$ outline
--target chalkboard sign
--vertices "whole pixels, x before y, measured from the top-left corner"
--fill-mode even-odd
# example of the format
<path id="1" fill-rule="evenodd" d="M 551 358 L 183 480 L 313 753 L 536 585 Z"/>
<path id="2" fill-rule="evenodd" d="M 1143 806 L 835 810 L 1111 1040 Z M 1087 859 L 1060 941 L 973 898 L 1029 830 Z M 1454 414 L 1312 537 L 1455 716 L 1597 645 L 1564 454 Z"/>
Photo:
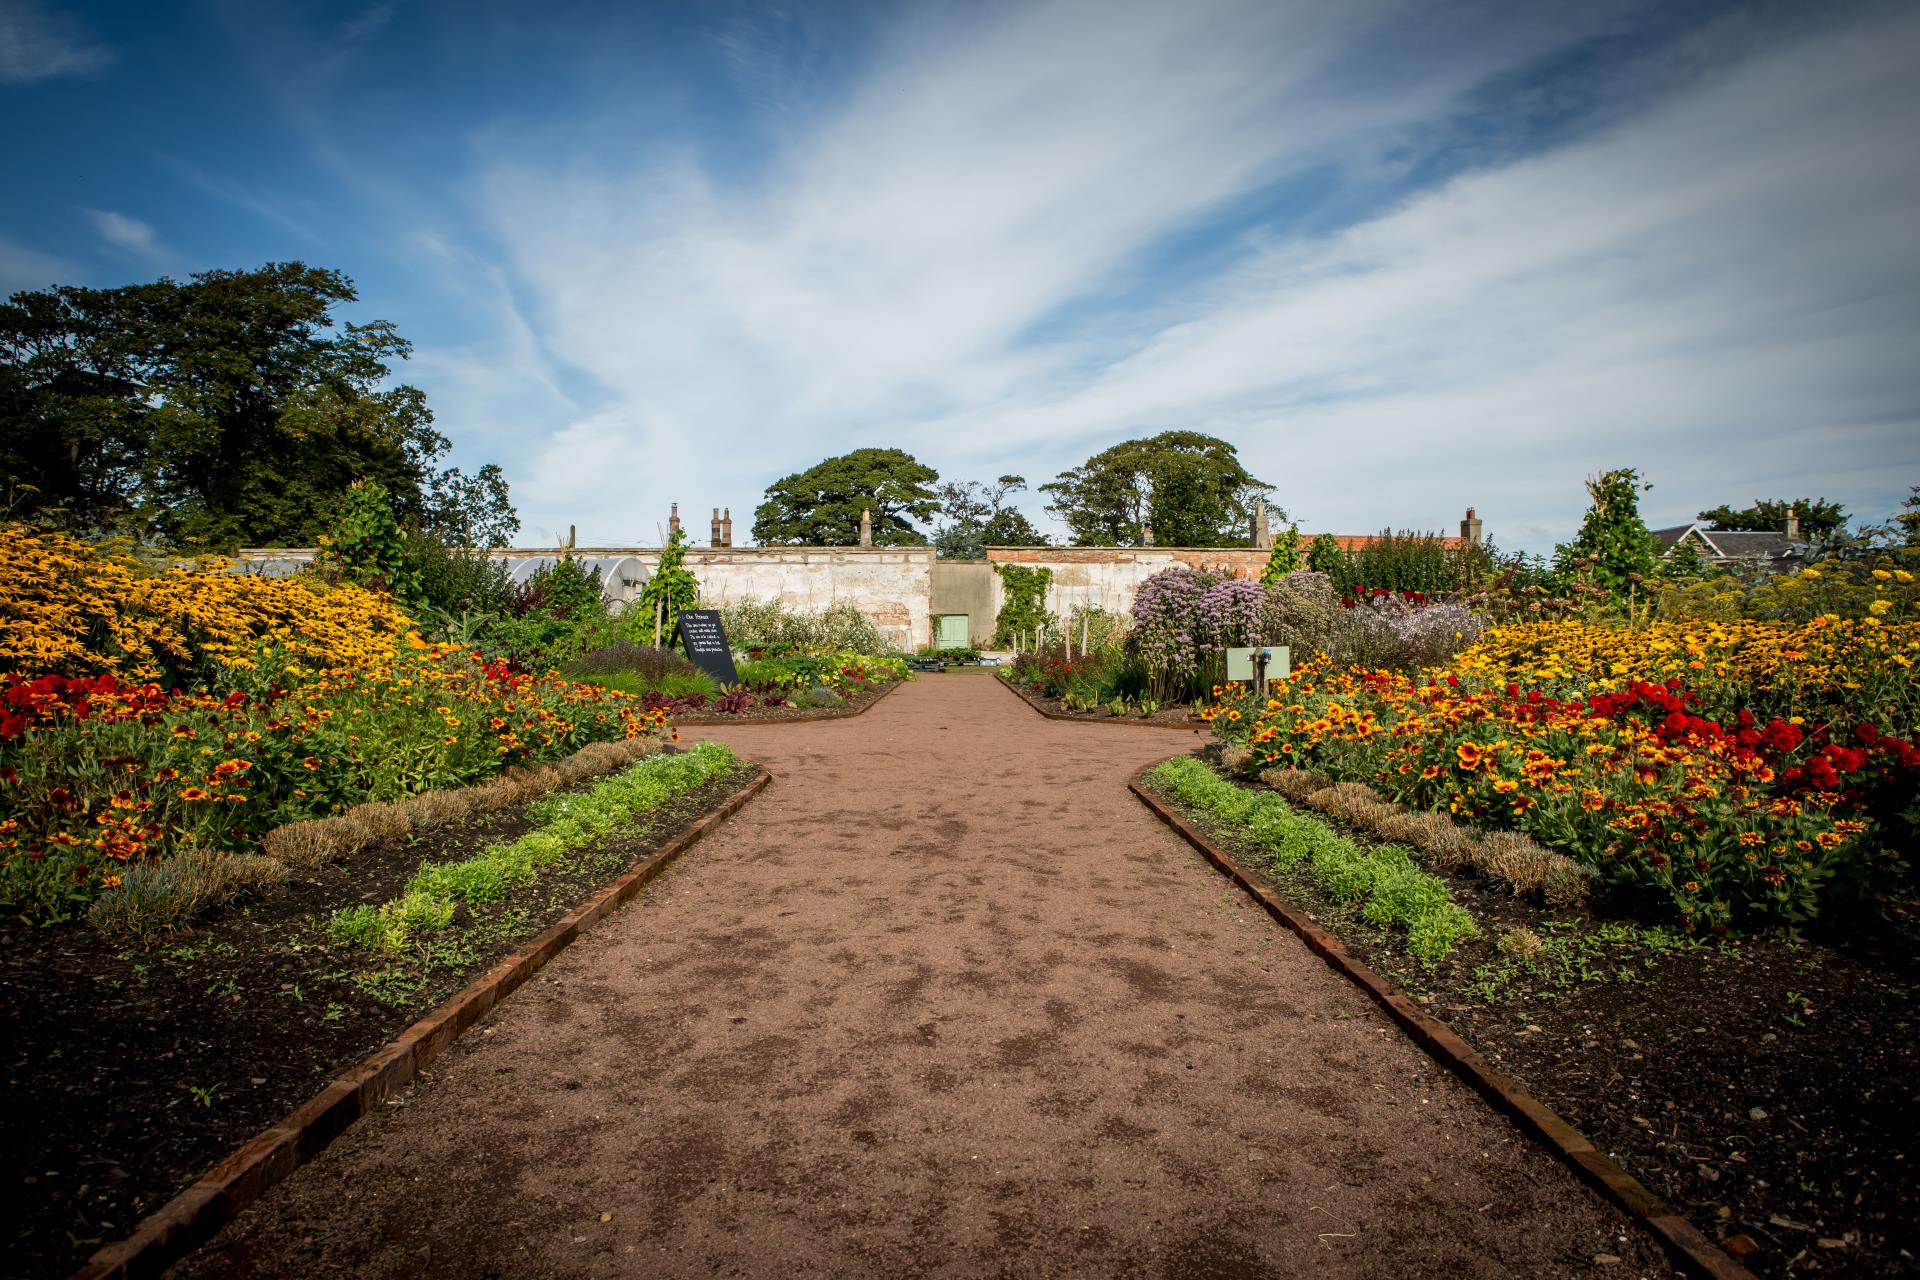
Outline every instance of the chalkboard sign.
<path id="1" fill-rule="evenodd" d="M 688 658 L 702 669 L 724 685 L 738 684 L 739 679 L 717 610 L 690 610 L 679 613 L 678 632 Z"/>

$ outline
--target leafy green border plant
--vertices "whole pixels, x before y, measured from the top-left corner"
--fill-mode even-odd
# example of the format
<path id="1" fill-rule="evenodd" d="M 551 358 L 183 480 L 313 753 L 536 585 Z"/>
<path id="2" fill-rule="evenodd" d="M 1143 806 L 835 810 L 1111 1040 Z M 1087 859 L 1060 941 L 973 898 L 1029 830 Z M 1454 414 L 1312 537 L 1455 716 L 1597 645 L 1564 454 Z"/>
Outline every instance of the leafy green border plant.
<path id="1" fill-rule="evenodd" d="M 401 952 L 415 935 L 448 928 L 458 905 L 499 901 L 516 885 L 535 879 L 540 868 L 561 864 L 570 852 L 608 836 L 623 825 L 736 768 L 737 759 L 726 745 L 708 740 L 678 755 L 655 755 L 581 793 L 549 797 L 530 808 L 535 827 L 513 841 L 490 845 L 474 857 L 455 862 L 423 864 L 401 897 L 377 906 L 366 903 L 334 912 L 327 929 L 333 942 L 394 953 Z"/>
<path id="2" fill-rule="evenodd" d="M 1368 924 L 1407 931 L 1409 953 L 1428 966 L 1443 958 L 1458 942 L 1480 936 L 1480 930 L 1465 909 L 1453 902 L 1444 883 L 1414 866 L 1409 850 L 1399 845 L 1362 846 L 1311 817 L 1294 811 L 1279 795 L 1249 791 L 1225 780 L 1200 760 L 1187 755 L 1164 762 L 1148 773 L 1149 780 L 1167 789 L 1182 802 L 1231 827 L 1265 851 L 1272 865 L 1285 871 L 1301 866 L 1323 890 L 1340 902 L 1361 904 L 1360 916 Z"/>

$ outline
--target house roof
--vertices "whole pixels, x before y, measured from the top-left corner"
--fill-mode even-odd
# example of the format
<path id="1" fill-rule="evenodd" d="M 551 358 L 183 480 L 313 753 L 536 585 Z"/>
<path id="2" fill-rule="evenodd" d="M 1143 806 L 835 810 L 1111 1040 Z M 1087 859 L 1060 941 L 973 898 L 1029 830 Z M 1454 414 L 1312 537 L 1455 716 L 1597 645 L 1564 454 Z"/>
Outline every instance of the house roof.
<path id="1" fill-rule="evenodd" d="M 1781 531 L 1739 531 L 1710 529 L 1697 522 L 1692 524 L 1651 531 L 1665 555 L 1690 537 L 1709 558 L 1724 560 L 1773 560 L 1805 555 L 1809 543 L 1800 539 L 1790 539 Z"/>

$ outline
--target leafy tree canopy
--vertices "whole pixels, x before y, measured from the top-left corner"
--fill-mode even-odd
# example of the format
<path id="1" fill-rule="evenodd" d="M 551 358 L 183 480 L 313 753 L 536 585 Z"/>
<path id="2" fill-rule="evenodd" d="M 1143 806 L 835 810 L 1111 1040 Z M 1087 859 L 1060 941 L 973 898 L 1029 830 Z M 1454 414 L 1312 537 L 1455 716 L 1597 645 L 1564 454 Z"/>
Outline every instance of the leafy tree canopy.
<path id="1" fill-rule="evenodd" d="M 1823 537 L 1844 528 L 1848 519 L 1844 506 L 1821 499 L 1756 500 L 1751 507 L 1736 509 L 1726 504 L 1698 513 L 1698 518 L 1718 530 L 1783 532 L 1790 508 L 1797 516 L 1802 534 L 1811 537 Z"/>
<path id="2" fill-rule="evenodd" d="M 389 491 L 402 522 L 451 521 L 489 537 L 518 527 L 496 467 L 470 480 L 435 467 L 448 448 L 418 388 L 388 384 L 392 362 L 408 357 L 410 346 L 387 321 L 335 326 L 332 309 L 357 299 L 352 282 L 339 272 L 291 262 L 106 289 L 67 286 L 15 294 L 0 310 L 0 465 L 12 514 L 86 530 L 122 530 L 212 549 L 313 543 L 353 482 L 366 478 Z"/>
<path id="3" fill-rule="evenodd" d="M 939 506 L 938 523 L 933 541 L 938 557 L 950 559 L 983 559 L 988 546 L 1048 546 L 1047 539 L 1022 512 L 1008 504 L 1007 497 L 1026 488 L 1025 478 L 1018 475 L 1001 475 L 995 482 L 961 481 L 942 484 L 937 491 Z"/>
<path id="4" fill-rule="evenodd" d="M 1903 502 L 1901 509 L 1893 516 L 1892 525 L 1907 546 L 1920 545 L 1920 486 L 1913 486 L 1909 495 Z"/>
<path id="5" fill-rule="evenodd" d="M 1121 442 L 1039 488 L 1053 498 L 1046 510 L 1065 521 L 1077 546 L 1139 546 L 1142 524 L 1150 524 L 1154 541 L 1160 545 L 1205 547 L 1246 544 L 1253 501 L 1275 487 L 1255 479 L 1240 463 L 1234 446 L 1217 438 L 1193 431 L 1168 431 L 1152 437 Z M 1271 507 L 1271 518 L 1285 520 L 1285 512 Z"/>
<path id="6" fill-rule="evenodd" d="M 864 448 L 826 459 L 805 471 L 781 478 L 767 489 L 764 501 L 756 510 L 752 537 L 764 545 L 857 545 L 862 510 L 871 511 L 873 543 L 885 546 L 924 545 L 927 539 L 909 520 L 931 520 L 939 509 L 939 498 L 931 487 L 939 475 L 899 449 Z"/>

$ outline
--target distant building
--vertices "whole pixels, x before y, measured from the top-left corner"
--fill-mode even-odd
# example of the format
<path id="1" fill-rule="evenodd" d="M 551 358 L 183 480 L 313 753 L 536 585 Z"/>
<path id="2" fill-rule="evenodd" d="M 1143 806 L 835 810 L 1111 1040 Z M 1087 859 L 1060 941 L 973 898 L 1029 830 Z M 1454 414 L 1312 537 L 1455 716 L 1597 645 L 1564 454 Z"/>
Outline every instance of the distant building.
<path id="1" fill-rule="evenodd" d="M 1671 558 L 1683 545 L 1691 547 L 1706 567 L 1781 572 L 1797 570 L 1810 560 L 1811 543 L 1801 536 L 1797 517 L 1790 512 L 1783 531 L 1737 531 L 1713 529 L 1699 522 L 1652 531 L 1661 548 L 1662 559 Z"/>

